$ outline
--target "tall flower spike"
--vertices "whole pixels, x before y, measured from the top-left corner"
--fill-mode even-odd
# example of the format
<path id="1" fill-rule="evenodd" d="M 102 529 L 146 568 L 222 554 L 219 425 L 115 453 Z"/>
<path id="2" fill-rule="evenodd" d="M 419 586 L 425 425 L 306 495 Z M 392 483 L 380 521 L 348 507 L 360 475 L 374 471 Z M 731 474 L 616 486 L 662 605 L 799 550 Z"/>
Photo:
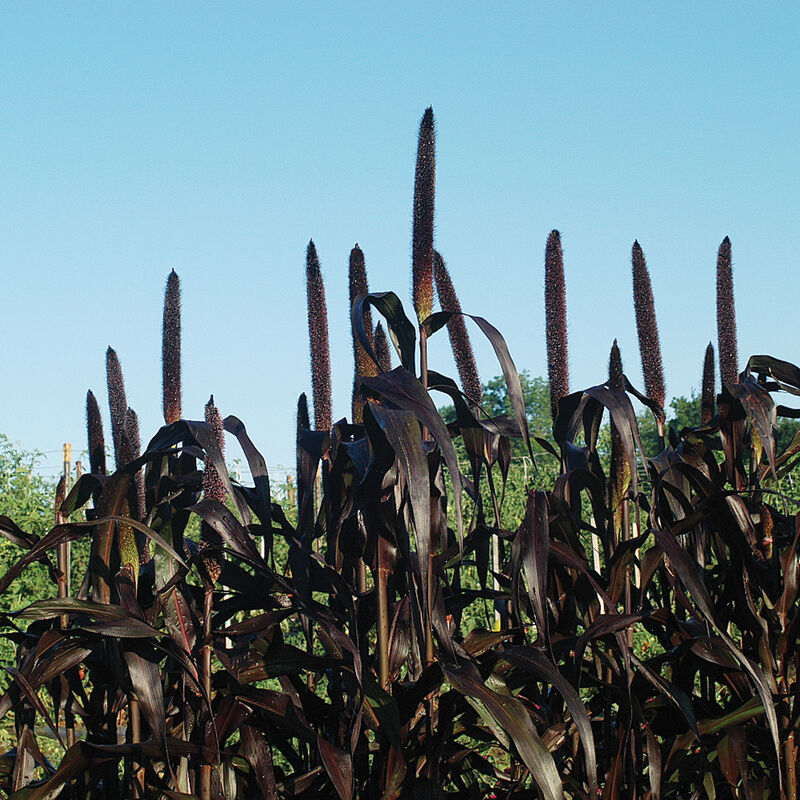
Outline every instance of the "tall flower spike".
<path id="1" fill-rule="evenodd" d="M 125 430 L 125 438 L 128 444 L 130 451 L 130 461 L 139 457 L 141 448 L 140 433 L 138 417 L 135 411 L 130 407 L 126 409 Z M 136 490 L 136 497 L 137 507 L 132 509 L 132 516 L 139 520 L 143 519 L 145 515 L 145 493 L 143 477 L 141 469 L 134 474 L 134 483 Z"/>
<path id="2" fill-rule="evenodd" d="M 203 490 L 206 497 L 224 503 L 226 496 L 225 486 L 218 472 L 211 461 L 207 458 L 203 474 Z M 205 407 L 205 420 L 213 429 L 220 451 L 224 455 L 224 428 L 222 418 L 219 410 L 215 405 L 213 395 L 211 395 L 209 400 Z"/>
<path id="3" fill-rule="evenodd" d="M 359 377 L 371 377 L 377 374 L 377 367 L 359 341 L 354 329 L 352 331 L 354 358 L 354 378 L 352 404 L 352 419 L 354 423 L 362 422 L 363 412 L 359 394 Z M 356 297 L 368 292 L 368 287 L 364 256 L 357 243 L 350 252 L 349 267 L 349 299 L 351 308 Z M 372 320 L 370 308 L 366 306 L 363 316 L 365 329 L 371 344 L 373 344 L 372 329 Z"/>
<path id="4" fill-rule="evenodd" d="M 610 425 L 612 451 L 611 456 L 611 475 L 613 495 L 612 505 L 615 515 L 615 530 L 619 530 L 621 523 L 621 505 L 629 486 L 631 478 L 631 468 L 627 458 L 622 440 L 613 420 Z M 624 377 L 620 351 L 615 338 L 610 353 L 608 386 L 613 391 L 624 391 Z"/>
<path id="5" fill-rule="evenodd" d="M 162 348 L 162 370 L 163 410 L 165 422 L 171 424 L 181 418 L 181 311 L 180 280 L 173 268 L 168 278 L 164 302 Z"/>
<path id="6" fill-rule="evenodd" d="M 384 372 L 389 372 L 392 368 L 391 353 L 387 337 L 384 329 L 380 321 L 376 325 L 374 341 L 375 341 L 375 349 L 379 367 Z"/>
<path id="7" fill-rule="evenodd" d="M 623 391 L 625 387 L 624 384 L 624 376 L 620 350 L 616 339 L 615 338 L 610 352 L 609 363 L 609 380 L 608 385 L 611 390 L 616 391 Z"/>
<path id="8" fill-rule="evenodd" d="M 204 567 L 212 583 L 216 583 L 221 573 L 221 565 L 218 553 L 206 554 L 202 551 L 212 547 L 216 552 L 222 545 L 222 540 L 219 534 L 204 521 L 201 525 L 201 542 L 200 547 Z M 206 458 L 203 474 L 203 489 L 205 498 L 215 500 L 221 503 L 225 503 L 226 493 L 223 481 L 210 459 Z M 224 453 L 224 429 L 222 419 L 219 411 L 215 405 L 212 394 L 205 408 L 205 420 L 213 429 L 220 451 Z"/>
<path id="9" fill-rule="evenodd" d="M 470 340 L 461 311 L 461 307 L 453 286 L 451 278 L 441 255 L 434 250 L 434 272 L 437 294 L 442 311 L 458 312 L 447 324 L 450 342 L 464 393 L 476 403 L 480 403 L 482 396 L 482 386 L 478 373 Z"/>
<path id="10" fill-rule="evenodd" d="M 316 249 L 312 239 L 308 244 L 306 261 L 308 318 L 315 429 L 329 431 L 332 426 L 331 391 L 331 372 L 327 312 L 324 285 Z"/>
<path id="11" fill-rule="evenodd" d="M 112 435 L 116 468 L 121 468 L 126 462 L 124 456 L 124 441 L 125 420 L 128 406 L 126 398 L 124 381 L 121 366 L 116 353 L 110 346 L 106 353 L 106 361 L 107 383 Z"/>
<path id="12" fill-rule="evenodd" d="M 553 230 L 548 237 L 545 255 L 545 295 L 546 339 L 552 415 L 555 420 L 559 401 L 569 394 L 569 383 L 567 337 L 566 295 L 562 248 L 559 230 Z"/>
<path id="13" fill-rule="evenodd" d="M 642 249 L 636 240 L 632 249 L 633 293 L 636 320 L 643 374 L 646 394 L 663 408 L 665 403 L 665 387 L 660 344 L 650 277 Z"/>
<path id="14" fill-rule="evenodd" d="M 705 351 L 703 370 L 701 404 L 701 420 L 703 425 L 708 424 L 712 418 L 714 413 L 715 393 L 715 381 L 714 348 L 710 341 Z"/>
<path id="15" fill-rule="evenodd" d="M 106 475 L 105 445 L 102 421 L 98 404 L 93 392 L 88 390 L 86 400 L 87 431 L 90 472 L 94 474 Z"/>
<path id="16" fill-rule="evenodd" d="M 412 287 L 414 308 L 421 323 L 432 311 L 433 295 L 433 246 L 434 224 L 435 174 L 435 136 L 433 110 L 430 106 L 425 112 L 420 124 L 414 186 L 412 250 Z"/>
<path id="17" fill-rule="evenodd" d="M 717 263 L 717 313 L 718 349 L 721 379 L 723 384 L 733 384 L 738 382 L 738 353 L 732 267 L 731 242 L 726 235 L 719 248 Z"/>

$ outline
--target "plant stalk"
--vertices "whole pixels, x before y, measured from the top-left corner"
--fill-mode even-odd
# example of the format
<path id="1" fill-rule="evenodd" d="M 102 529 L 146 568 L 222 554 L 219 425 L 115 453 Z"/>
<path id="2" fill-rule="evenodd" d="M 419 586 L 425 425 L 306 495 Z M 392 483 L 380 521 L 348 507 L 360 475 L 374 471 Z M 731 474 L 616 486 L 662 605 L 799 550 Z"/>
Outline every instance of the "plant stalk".
<path id="1" fill-rule="evenodd" d="M 211 618 L 213 603 L 213 586 L 209 584 L 205 587 L 204 606 L 204 615 L 203 626 L 204 642 L 201 652 L 201 665 L 200 663 L 202 685 L 210 707 L 211 699 L 211 680 L 212 676 L 211 665 L 212 646 L 211 641 Z M 205 754 L 201 760 L 200 773 L 200 800 L 211 800 L 211 774 L 212 766 L 206 759 Z M 205 737 L 204 728 L 200 733 Z M 209 707 L 209 716 L 211 711 Z"/>
<path id="2" fill-rule="evenodd" d="M 377 557 L 377 579 L 376 583 L 378 615 L 378 641 L 379 675 L 381 685 L 383 689 L 388 691 L 389 687 L 389 616 L 388 583 L 390 575 L 390 561 L 388 549 L 388 543 L 379 533 L 376 559 Z"/>

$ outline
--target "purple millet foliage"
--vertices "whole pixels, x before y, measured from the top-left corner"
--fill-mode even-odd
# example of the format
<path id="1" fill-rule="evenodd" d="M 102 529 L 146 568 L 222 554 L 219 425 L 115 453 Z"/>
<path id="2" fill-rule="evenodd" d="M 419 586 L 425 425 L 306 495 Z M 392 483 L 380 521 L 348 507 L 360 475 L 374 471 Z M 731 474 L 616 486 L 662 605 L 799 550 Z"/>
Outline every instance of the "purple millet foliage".
<path id="1" fill-rule="evenodd" d="M 391 353 L 387 336 L 381 322 L 377 322 L 374 339 L 375 343 L 375 349 L 379 367 L 383 372 L 387 372 L 391 371 L 392 367 Z"/>
<path id="2" fill-rule="evenodd" d="M 546 339 L 548 362 L 548 372 L 551 400 L 551 410 L 554 420 L 557 413 L 558 402 L 569 393 L 566 304 L 566 294 L 561 241 L 559 231 L 553 230 L 548 237 L 545 255 L 545 293 Z"/>
<path id="3" fill-rule="evenodd" d="M 307 280 L 308 320 L 315 429 L 329 432 L 332 426 L 331 375 L 327 312 L 323 279 L 315 246 L 312 239 L 308 244 L 306 266 Z"/>
<path id="4" fill-rule="evenodd" d="M 738 383 L 738 353 L 732 267 L 731 242 L 726 235 L 719 248 L 717 262 L 717 314 L 718 346 L 721 380 L 723 384 L 731 384 Z"/>
<path id="5" fill-rule="evenodd" d="M 447 324 L 450 341 L 464 393 L 476 403 L 480 403 L 482 396 L 482 386 L 478 373 L 469 335 L 461 311 L 461 307 L 454 289 L 452 281 L 442 256 L 434 250 L 434 273 L 438 298 L 442 311 L 458 312 Z"/>
<path id="6" fill-rule="evenodd" d="M 715 399 L 715 381 L 714 348 L 710 341 L 705 352 L 703 368 L 701 403 L 701 420 L 703 425 L 708 424 L 712 418 L 714 413 Z"/>
<path id="7" fill-rule="evenodd" d="M 412 263 L 412 282 L 413 304 L 420 323 L 432 313 L 433 298 L 433 256 L 435 181 L 435 135 L 433 109 L 429 107 L 425 112 L 420 124 L 416 165 L 413 206 Z"/>
<path id="8" fill-rule="evenodd" d="M 636 240 L 632 249 L 633 293 L 635 312 L 645 389 L 647 396 L 656 402 L 663 408 L 665 403 L 665 387 L 660 344 L 650 277 L 642 249 Z"/>
<path id="9" fill-rule="evenodd" d="M 163 317 L 162 362 L 163 412 L 166 423 L 171 424 L 181 418 L 181 308 L 180 279 L 173 269 L 168 277 L 166 288 Z"/>
<path id="10" fill-rule="evenodd" d="M 108 347 L 106 354 L 107 387 L 111 422 L 111 426 L 116 468 L 121 468 L 126 462 L 124 450 L 124 441 L 125 420 L 128 408 L 123 375 L 120 363 L 114 348 Z"/>

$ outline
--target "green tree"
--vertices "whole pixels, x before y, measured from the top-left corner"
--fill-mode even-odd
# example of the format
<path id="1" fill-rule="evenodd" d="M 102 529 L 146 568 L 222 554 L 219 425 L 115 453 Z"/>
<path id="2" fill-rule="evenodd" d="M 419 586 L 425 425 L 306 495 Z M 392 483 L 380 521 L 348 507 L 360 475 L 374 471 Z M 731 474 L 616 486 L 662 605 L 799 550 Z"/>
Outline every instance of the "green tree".
<path id="1" fill-rule="evenodd" d="M 9 517 L 24 531 L 41 537 L 45 535 L 54 524 L 54 504 L 55 486 L 52 481 L 36 473 L 36 469 L 42 458 L 42 454 L 35 451 L 26 451 L 10 441 L 7 436 L 0 434 L 0 514 Z M 45 568 L 37 563 L 29 566 L 0 597 L 0 612 L 15 611 L 35 600 L 54 596 L 56 589 Z M 19 559 L 24 551 L 4 538 L 0 537 L 0 560 L 3 572 Z M 8 640 L 0 640 L 0 665 L 13 665 L 13 645 Z"/>

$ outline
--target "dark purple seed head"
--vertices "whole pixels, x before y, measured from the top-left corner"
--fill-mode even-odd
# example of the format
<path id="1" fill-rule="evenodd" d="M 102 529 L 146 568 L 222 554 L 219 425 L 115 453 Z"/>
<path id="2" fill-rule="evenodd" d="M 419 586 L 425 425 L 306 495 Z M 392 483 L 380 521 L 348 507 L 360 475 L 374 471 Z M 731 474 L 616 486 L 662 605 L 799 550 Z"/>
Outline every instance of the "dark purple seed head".
<path id="1" fill-rule="evenodd" d="M 359 389 L 360 377 L 371 377 L 377 375 L 377 366 L 362 345 L 353 328 L 352 333 L 354 360 L 354 377 L 352 401 L 352 419 L 354 423 L 362 423 L 362 407 Z M 351 310 L 354 300 L 360 295 L 368 293 L 368 286 L 364 255 L 357 243 L 351 251 L 349 262 L 349 297 Z M 374 346 L 372 334 L 372 319 L 370 307 L 366 305 L 363 315 L 364 327 L 370 342 Z"/>
<path id="2" fill-rule="evenodd" d="M 327 311 L 324 285 L 316 249 L 312 240 L 308 244 L 306 266 L 307 280 L 308 318 L 314 414 L 315 429 L 329 431 L 332 425 L 331 376 Z"/>
<path id="3" fill-rule="evenodd" d="M 717 310 L 718 350 L 722 385 L 738 383 L 738 351 L 732 268 L 731 242 L 726 235 L 719 248 L 717 263 Z"/>
<path id="4" fill-rule="evenodd" d="M 643 251 L 636 240 L 632 249 L 633 291 L 636 321 L 646 395 L 663 407 L 665 402 L 665 386 L 659 337 L 650 278 Z"/>
<path id="5" fill-rule="evenodd" d="M 163 317 L 162 362 L 163 413 L 167 425 L 181 419 L 181 308 L 180 281 L 176 272 L 172 270 L 168 278 L 166 287 Z"/>
<path id="6" fill-rule="evenodd" d="M 419 322 L 423 321 L 432 312 L 433 298 L 433 248 L 434 226 L 435 176 L 435 135 L 433 111 L 430 106 L 425 112 L 420 124 L 414 186 L 412 247 L 412 283 L 413 303 Z"/>
<path id="7" fill-rule="evenodd" d="M 392 368 L 392 361 L 390 348 L 386 334 L 381 322 L 378 321 L 375 331 L 375 349 L 379 367 L 384 372 L 389 372 Z"/>
<path id="8" fill-rule="evenodd" d="M 106 475 L 105 443 L 102 420 L 98 404 L 93 392 L 88 390 L 86 400 L 87 429 L 90 472 L 94 474 Z"/>
<path id="9" fill-rule="evenodd" d="M 308 406 L 306 394 L 302 393 L 298 398 L 297 409 L 296 459 L 296 472 L 297 494 L 298 509 L 302 501 L 302 495 L 306 488 L 303 476 L 300 441 L 301 432 L 310 429 L 310 424 Z"/>
<path id="10" fill-rule="evenodd" d="M 119 360 L 115 351 L 109 346 L 106 355 L 107 386 L 116 469 L 120 469 L 126 462 L 124 451 L 124 439 L 125 421 L 128 407 L 122 370 Z"/>
<path id="11" fill-rule="evenodd" d="M 138 417 L 135 411 L 130 407 L 126 409 L 125 430 L 125 440 L 131 462 L 141 455 L 141 443 Z M 131 505 L 131 516 L 140 521 L 144 519 L 146 510 L 146 502 L 144 482 L 142 473 L 140 469 L 134 474 L 133 481 L 135 492 L 135 498 Z M 149 561 L 149 545 L 147 551 Z"/>
<path id="12" fill-rule="evenodd" d="M 66 480 L 64 475 L 61 475 L 57 484 L 54 499 L 54 510 L 57 515 L 66 497 Z"/>
<path id="13" fill-rule="evenodd" d="M 715 383 L 714 347 L 710 341 L 705 352 L 703 368 L 702 389 L 701 404 L 702 424 L 705 425 L 709 423 L 713 416 L 714 412 L 716 388 Z"/>
<path id="14" fill-rule="evenodd" d="M 562 249 L 559 231 L 553 230 L 548 237 L 545 255 L 545 295 L 546 339 L 552 416 L 555 420 L 559 401 L 569 394 L 569 383 L 567 337 L 566 296 Z"/>
<path id="15" fill-rule="evenodd" d="M 206 458 L 203 476 L 203 488 L 205 496 L 223 503 L 225 502 L 226 492 L 222 479 L 210 459 Z M 205 421 L 213 428 L 220 451 L 224 453 L 224 429 L 221 414 L 216 406 L 212 395 L 205 407 Z"/>
<path id="16" fill-rule="evenodd" d="M 620 352 L 617 341 L 615 338 L 610 352 L 609 363 L 609 372 L 608 387 L 614 391 L 625 391 L 623 367 Z"/>
<path id="17" fill-rule="evenodd" d="M 482 396 L 482 386 L 478 373 L 469 335 L 461 311 L 461 307 L 453 286 L 452 281 L 444 261 L 438 252 L 434 250 L 434 273 L 438 298 L 442 311 L 458 312 L 448 323 L 448 332 L 453 353 L 464 393 L 476 403 L 480 403 Z"/>

